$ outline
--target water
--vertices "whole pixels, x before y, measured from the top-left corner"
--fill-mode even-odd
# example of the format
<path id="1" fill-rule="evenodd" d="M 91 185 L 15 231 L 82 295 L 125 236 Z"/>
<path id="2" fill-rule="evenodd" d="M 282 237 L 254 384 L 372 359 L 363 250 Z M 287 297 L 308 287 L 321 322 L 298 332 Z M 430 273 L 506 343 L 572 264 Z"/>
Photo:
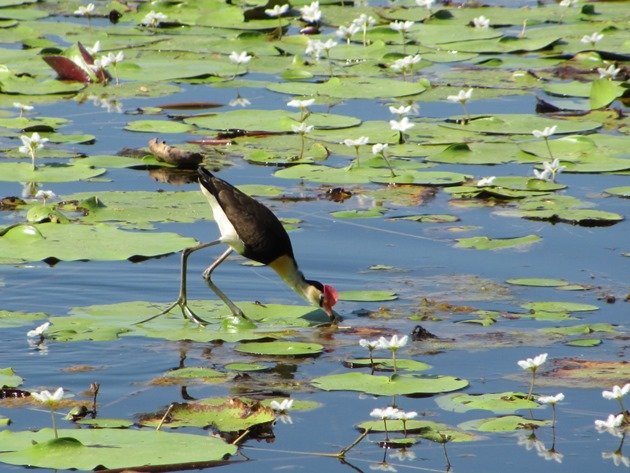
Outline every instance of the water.
<path id="1" fill-rule="evenodd" d="M 279 216 L 301 218 L 300 230 L 291 234 L 296 255 L 306 276 L 327 282 L 341 290 L 384 289 L 398 293 L 397 301 L 373 303 L 339 302 L 346 330 L 309 329 L 299 333 L 302 338 L 324 344 L 326 351 L 318 358 L 286 361 L 267 379 L 270 384 L 252 389 L 235 381 L 216 385 L 192 384 L 186 392 L 194 398 L 243 394 L 268 394 L 267 389 L 322 403 L 318 409 L 292 413 L 293 424 L 276 423 L 273 442 L 248 440 L 224 471 L 244 472 L 286 470 L 343 472 L 372 470 L 386 453 L 375 445 L 383 436 L 372 434 L 347 455 L 347 464 L 315 452 L 334 453 L 351 444 L 358 435 L 355 425 L 368 419 L 371 409 L 385 406 L 393 400 L 348 392 L 325 393 L 312 388 L 308 381 L 315 376 L 344 372 L 343 359 L 365 355 L 357 346 L 362 330 L 372 329 L 387 333 L 409 333 L 418 323 L 444 340 L 454 340 L 448 349 L 436 351 L 429 342 L 415 342 L 401 354 L 433 365 L 429 373 L 458 376 L 469 380 L 468 394 L 527 390 L 529 378 L 518 367 L 515 361 L 548 351 L 551 361 L 567 358 L 619 361 L 626 357 L 627 341 L 622 337 L 610 338 L 594 348 L 575 348 L 537 336 L 539 328 L 597 322 L 615 324 L 623 333 L 627 319 L 628 264 L 619 254 L 627 250 L 628 220 L 608 228 L 588 228 L 496 216 L 490 208 L 456 208 L 449 203 L 449 196 L 442 192 L 417 208 L 392 208 L 388 214 L 449 213 L 460 216 L 462 225 L 479 225 L 487 236 L 539 235 L 544 239 L 529 249 L 486 252 L 453 248 L 453 238 L 464 236 L 449 230 L 453 225 L 377 219 L 345 220 L 330 217 L 332 211 L 363 206 L 358 196 L 342 204 L 325 201 L 291 202 L 266 201 Z M 184 352 L 187 366 L 219 367 L 234 359 L 251 360 L 234 352 L 232 344 L 207 344 L 126 338 L 111 342 L 48 343 L 45 351 L 33 349 L 26 343 L 24 326 L 0 331 L 0 366 L 10 366 L 25 379 L 24 388 L 31 390 L 61 386 L 71 395 L 77 395 L 94 382 L 100 382 L 99 417 L 132 419 L 184 400 L 180 386 L 152 386 L 150 381 L 178 365 Z M 177 297 L 179 254 L 140 262 L 63 262 L 52 267 L 39 263 L 0 267 L 1 309 L 65 316 L 72 307 L 140 300 L 167 304 Z M 447 444 L 447 452 L 455 471 L 528 472 L 535 468 L 545 471 L 618 471 L 613 462 L 601 456 L 618 448 L 619 439 L 594 431 L 593 419 L 603 419 L 618 406 L 601 398 L 601 390 L 611 386 L 569 387 L 545 375 L 536 390 L 544 395 L 563 391 L 567 399 L 559 405 L 554 449 L 562 454 L 562 463 L 541 458 L 536 450 L 519 445 L 519 433 L 489 434 L 474 442 Z M 427 321 L 408 320 L 425 298 L 490 310 L 515 311 L 527 301 L 558 300 L 596 304 L 600 311 L 575 314 L 580 319 L 564 323 L 527 320 L 500 320 L 491 328 L 455 323 L 471 316 L 449 311 Z M 37 106 L 40 115 L 69 117 L 65 133 L 92 133 L 99 137 L 95 145 L 74 147 L 88 154 L 114 154 L 123 147 L 143 147 L 151 136 L 122 130 L 133 115 L 110 113 L 89 103 L 68 102 Z M 216 273 L 216 281 L 233 299 L 295 304 L 300 302 L 269 269 L 243 266 L 240 258 L 230 258 Z M 82 182 L 50 185 L 59 196 L 81 191 L 132 190 L 196 190 L 196 184 L 177 186 L 156 182 L 143 170 L 107 170 L 108 182 Z M 625 176 L 562 174 L 561 181 L 569 186 L 570 194 L 612 212 L 627 213 L 627 200 L 600 196 L 602 188 L 628 184 Z M 321 193 L 320 185 L 275 179 L 273 167 L 254 166 L 236 158 L 232 166 L 221 171 L 220 176 L 236 184 L 267 183 L 285 186 L 287 195 Z M 452 413 L 439 409 L 433 397 L 398 397 L 398 406 L 428 419 L 453 425 L 493 414 L 483 411 Z M 389 463 L 400 471 L 445 471 L 445 456 L 440 444 L 424 441 L 411 449 L 416 459 L 400 460 L 387 451 Z M 166 98 L 123 101 L 124 109 L 190 100 L 229 102 L 235 94 L 234 90 L 188 85 L 183 92 Z M 194 254 L 189 265 L 189 296 L 194 299 L 214 299 L 199 274 L 222 249 L 214 248 Z M 582 292 L 506 286 L 505 279 L 534 276 L 559 278 L 596 287 Z M 514 112 L 533 113 L 535 104 L 532 96 L 472 102 L 470 113 Z M 36 408 L 0 408 L 0 415 L 12 418 L 11 431 L 48 427 L 48 413 Z M 443 169 L 480 176 L 494 174 L 529 175 L 532 167 L 514 164 L 499 166 L 439 166 Z M 157 228 L 210 242 L 218 234 L 213 224 L 198 222 L 190 224 L 160 224 Z M 334 109 L 366 119 L 383 119 L 384 104 L 350 100 Z M 242 91 L 258 107 L 283 108 L 288 97 L 258 89 Z M 421 117 L 445 118 L 455 110 L 442 104 L 426 104 L 421 107 Z M 360 310 L 377 310 L 380 306 L 393 311 L 392 318 L 363 317 Z M 20 184 L 0 182 L 0 196 L 20 195 Z M 545 426 L 536 433 L 547 449 L 552 447 L 552 430 Z M 0 224 L 9 225 L 23 216 L 1 212 Z M 373 264 L 392 265 L 397 271 L 369 271 Z M 551 419 L 550 408 L 534 412 L 537 419 Z M 168 135 L 172 144 L 191 139 L 188 135 Z M 22 472 L 24 468 L 0 464 L 0 471 Z M 618 301 L 609 305 L 600 298 L 613 293 Z M 68 371 L 82 364 L 92 368 L 87 371 Z M 499 345 L 498 340 L 512 337 L 518 340 Z M 207 432 L 196 429 L 180 429 L 206 436 Z M 347 158 L 332 157 L 331 162 L 347 162 Z"/>

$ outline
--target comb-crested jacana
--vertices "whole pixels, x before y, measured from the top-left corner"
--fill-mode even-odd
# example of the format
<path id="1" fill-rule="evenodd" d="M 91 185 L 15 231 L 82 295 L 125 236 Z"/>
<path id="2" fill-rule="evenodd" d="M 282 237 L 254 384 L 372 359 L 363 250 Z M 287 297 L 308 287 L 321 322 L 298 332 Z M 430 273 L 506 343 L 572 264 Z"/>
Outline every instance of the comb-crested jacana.
<path id="1" fill-rule="evenodd" d="M 214 270 L 234 251 L 247 258 L 271 267 L 283 280 L 292 289 L 310 303 L 322 309 L 332 320 L 336 319 L 332 308 L 338 299 L 337 291 L 332 287 L 319 282 L 305 279 L 296 262 L 289 236 L 281 223 L 271 210 L 261 203 L 200 166 L 197 171 L 201 190 L 207 199 L 220 232 L 220 239 L 185 249 L 182 253 L 180 293 L 177 301 L 155 317 L 167 313 L 176 306 L 180 307 L 184 316 L 190 320 L 202 325 L 207 323 L 195 314 L 187 305 L 186 277 L 188 257 L 195 251 L 222 243 L 228 244 L 229 248 L 222 254 L 202 273 L 209 286 L 215 293 L 230 309 L 233 315 L 241 319 L 247 319 L 246 315 L 214 284 L 211 277 Z"/>

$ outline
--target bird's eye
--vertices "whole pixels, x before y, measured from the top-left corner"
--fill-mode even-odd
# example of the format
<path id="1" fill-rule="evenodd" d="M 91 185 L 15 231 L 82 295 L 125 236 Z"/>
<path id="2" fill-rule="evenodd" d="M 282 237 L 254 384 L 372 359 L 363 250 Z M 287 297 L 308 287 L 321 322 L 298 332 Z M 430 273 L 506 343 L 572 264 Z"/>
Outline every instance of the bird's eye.
<path id="1" fill-rule="evenodd" d="M 318 303 L 320 307 L 323 306 L 325 299 L 325 297 L 323 293 L 319 296 L 319 301 Z"/>

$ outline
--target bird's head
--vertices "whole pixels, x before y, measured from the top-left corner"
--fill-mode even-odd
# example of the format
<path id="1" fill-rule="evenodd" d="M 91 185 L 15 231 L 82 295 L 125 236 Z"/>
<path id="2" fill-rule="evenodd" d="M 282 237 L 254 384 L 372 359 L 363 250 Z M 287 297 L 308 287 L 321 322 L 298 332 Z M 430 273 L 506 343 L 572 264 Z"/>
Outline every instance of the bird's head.
<path id="1" fill-rule="evenodd" d="M 331 286 L 323 284 L 317 281 L 307 281 L 308 285 L 305 295 L 306 299 L 314 305 L 320 307 L 332 320 L 334 317 L 333 306 L 338 302 L 338 292 Z"/>

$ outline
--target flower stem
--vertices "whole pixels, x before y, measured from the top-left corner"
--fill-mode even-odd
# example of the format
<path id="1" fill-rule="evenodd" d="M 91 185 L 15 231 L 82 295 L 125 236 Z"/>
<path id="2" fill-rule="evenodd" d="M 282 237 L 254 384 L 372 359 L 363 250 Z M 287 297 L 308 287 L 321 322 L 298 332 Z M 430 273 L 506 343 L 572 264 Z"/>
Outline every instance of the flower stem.
<path id="1" fill-rule="evenodd" d="M 52 406 L 50 410 L 51 414 L 52 426 L 54 434 L 55 439 L 58 439 L 58 435 L 56 423 L 54 408 L 53 410 Z"/>
<path id="2" fill-rule="evenodd" d="M 532 369 L 532 377 L 529 390 L 527 397 L 527 400 L 531 400 L 532 398 L 533 390 L 535 381 L 536 371 L 535 369 Z"/>
<path id="3" fill-rule="evenodd" d="M 548 137 L 544 137 L 545 141 L 549 154 L 551 160 L 553 161 L 554 158 L 551 150 Z"/>

